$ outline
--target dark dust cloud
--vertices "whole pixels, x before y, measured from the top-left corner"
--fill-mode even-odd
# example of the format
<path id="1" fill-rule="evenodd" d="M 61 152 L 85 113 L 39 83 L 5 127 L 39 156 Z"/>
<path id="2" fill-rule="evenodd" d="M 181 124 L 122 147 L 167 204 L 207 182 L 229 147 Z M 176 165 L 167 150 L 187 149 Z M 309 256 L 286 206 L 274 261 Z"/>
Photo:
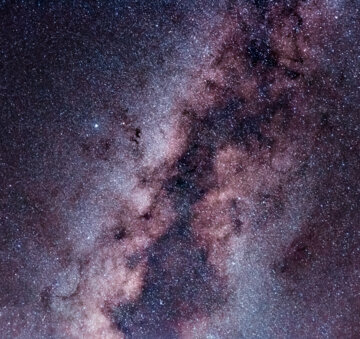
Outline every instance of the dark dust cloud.
<path id="1" fill-rule="evenodd" d="M 360 113 L 360 3 L 355 0 L 191 0 L 65 1 L 5 1 L 0 2 L 0 183 L 0 338 L 360 338 Z"/>

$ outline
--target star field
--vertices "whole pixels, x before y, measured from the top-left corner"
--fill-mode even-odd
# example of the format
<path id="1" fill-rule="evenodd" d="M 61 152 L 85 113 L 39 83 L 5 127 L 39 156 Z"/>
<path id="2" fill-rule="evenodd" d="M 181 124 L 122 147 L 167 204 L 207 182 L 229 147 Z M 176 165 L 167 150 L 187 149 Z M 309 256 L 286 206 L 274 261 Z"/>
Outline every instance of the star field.
<path id="1" fill-rule="evenodd" d="M 356 338 L 360 336 L 360 289 L 359 134 L 360 6 L 354 0 L 320 0 L 122 1 L 2 1 L 0 5 L 0 138 L 0 277 L 0 338 Z"/>

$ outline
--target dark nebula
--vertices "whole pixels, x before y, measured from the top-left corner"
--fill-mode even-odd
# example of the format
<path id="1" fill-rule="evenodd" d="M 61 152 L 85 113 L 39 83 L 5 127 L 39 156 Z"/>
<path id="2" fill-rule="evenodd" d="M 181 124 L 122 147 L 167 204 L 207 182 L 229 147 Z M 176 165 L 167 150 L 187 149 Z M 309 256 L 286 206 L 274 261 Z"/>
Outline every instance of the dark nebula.
<path id="1" fill-rule="evenodd" d="M 147 1 L 143 0 L 79 1 L 4 1 L 0 5 L 0 98 L 1 102 L 0 179 L 0 226 L 0 338 L 360 338 L 360 80 L 360 4 L 351 0 L 295 0 Z"/>

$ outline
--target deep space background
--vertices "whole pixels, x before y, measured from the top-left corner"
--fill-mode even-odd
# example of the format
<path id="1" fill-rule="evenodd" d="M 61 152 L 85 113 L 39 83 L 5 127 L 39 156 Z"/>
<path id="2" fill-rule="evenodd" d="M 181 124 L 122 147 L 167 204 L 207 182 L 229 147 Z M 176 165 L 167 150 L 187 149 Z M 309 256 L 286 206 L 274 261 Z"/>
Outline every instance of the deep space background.
<path id="1" fill-rule="evenodd" d="M 0 338 L 360 338 L 360 111 L 360 2 L 356 0 L 211 0 L 0 1 Z"/>

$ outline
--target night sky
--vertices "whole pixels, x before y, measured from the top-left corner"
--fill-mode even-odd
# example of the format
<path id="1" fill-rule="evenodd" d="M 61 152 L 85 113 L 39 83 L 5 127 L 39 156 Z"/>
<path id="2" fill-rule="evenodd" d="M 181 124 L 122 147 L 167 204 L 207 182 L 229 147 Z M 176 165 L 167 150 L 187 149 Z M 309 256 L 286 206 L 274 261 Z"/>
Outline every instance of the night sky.
<path id="1" fill-rule="evenodd" d="M 0 8 L 0 338 L 161 338 L 170 339 L 312 338 L 360 338 L 360 3 L 356 0 L 224 0 L 2 1 Z"/>

